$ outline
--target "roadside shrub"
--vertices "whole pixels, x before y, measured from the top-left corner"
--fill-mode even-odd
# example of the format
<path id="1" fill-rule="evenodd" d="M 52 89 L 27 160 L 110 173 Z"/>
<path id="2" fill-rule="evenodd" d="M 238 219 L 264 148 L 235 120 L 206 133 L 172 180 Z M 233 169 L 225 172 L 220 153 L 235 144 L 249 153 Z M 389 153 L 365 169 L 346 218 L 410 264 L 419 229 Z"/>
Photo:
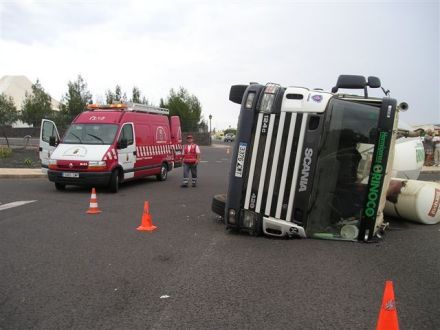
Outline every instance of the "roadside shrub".
<path id="1" fill-rule="evenodd" d="M 10 157 L 12 154 L 12 149 L 10 148 L 4 147 L 0 147 L 0 158 L 2 158 L 2 159 Z"/>
<path id="2" fill-rule="evenodd" d="M 32 159 L 28 158 L 27 157 L 24 161 L 24 163 L 27 167 L 31 167 L 33 166 L 33 162 Z"/>

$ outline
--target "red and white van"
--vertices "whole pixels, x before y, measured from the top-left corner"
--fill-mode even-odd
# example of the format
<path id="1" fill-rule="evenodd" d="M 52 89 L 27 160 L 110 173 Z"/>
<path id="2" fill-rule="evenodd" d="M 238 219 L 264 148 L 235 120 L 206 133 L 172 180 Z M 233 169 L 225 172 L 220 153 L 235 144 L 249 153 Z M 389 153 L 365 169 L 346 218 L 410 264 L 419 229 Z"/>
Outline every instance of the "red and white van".
<path id="1" fill-rule="evenodd" d="M 42 122 L 40 136 L 40 156 L 43 172 L 47 172 L 49 180 L 55 183 L 56 190 L 64 190 L 66 185 L 107 185 L 112 192 L 118 192 L 119 182 L 156 175 L 158 180 L 163 181 L 167 179 L 167 173 L 175 167 L 179 167 L 182 162 L 182 142 L 180 120 L 178 116 L 168 116 L 168 109 L 154 107 L 133 103 L 126 104 L 96 105 L 88 105 L 88 110 L 81 113 L 74 119 L 61 142 L 55 123 L 45 118 Z"/>

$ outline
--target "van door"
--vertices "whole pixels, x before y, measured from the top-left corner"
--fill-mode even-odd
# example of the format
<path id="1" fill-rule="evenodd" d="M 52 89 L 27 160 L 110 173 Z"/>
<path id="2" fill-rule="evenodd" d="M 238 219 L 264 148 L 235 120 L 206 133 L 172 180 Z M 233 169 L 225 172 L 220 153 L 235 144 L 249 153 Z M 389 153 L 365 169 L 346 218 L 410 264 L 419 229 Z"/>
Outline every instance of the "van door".
<path id="1" fill-rule="evenodd" d="M 60 140 L 60 137 L 56 126 L 54 122 L 50 120 L 43 119 L 41 123 L 40 135 L 39 152 L 39 157 L 41 162 L 42 168 L 43 173 L 47 174 L 50 157 L 52 153 L 55 149 Z"/>
<path id="2" fill-rule="evenodd" d="M 127 123 L 122 126 L 118 140 L 117 146 L 118 148 L 118 157 L 119 163 L 122 167 L 124 171 L 124 179 L 134 178 L 134 167 L 136 160 L 137 153 L 136 152 L 136 147 L 134 131 L 133 127 L 133 123 Z"/>
<path id="3" fill-rule="evenodd" d="M 177 116 L 171 116 L 170 120 L 171 132 L 171 143 L 173 148 L 174 154 L 174 158 L 175 166 L 176 168 L 181 166 L 182 164 L 183 153 L 182 146 L 182 134 L 181 129 L 180 118 Z"/>

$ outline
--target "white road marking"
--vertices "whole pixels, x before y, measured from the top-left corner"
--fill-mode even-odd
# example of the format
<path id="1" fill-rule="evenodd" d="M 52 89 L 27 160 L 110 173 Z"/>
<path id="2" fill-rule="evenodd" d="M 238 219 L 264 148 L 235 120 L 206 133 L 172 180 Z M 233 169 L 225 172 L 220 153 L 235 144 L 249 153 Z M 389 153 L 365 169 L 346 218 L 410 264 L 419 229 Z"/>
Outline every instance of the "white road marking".
<path id="1" fill-rule="evenodd" d="M 36 202 L 36 200 L 32 200 L 30 201 L 18 201 L 5 204 L 1 205 L 0 207 L 0 211 L 12 208 L 17 207 L 31 203 Z"/>
<path id="2" fill-rule="evenodd" d="M 200 161 L 200 163 L 207 163 L 209 162 L 205 160 L 201 160 L 203 161 Z"/>

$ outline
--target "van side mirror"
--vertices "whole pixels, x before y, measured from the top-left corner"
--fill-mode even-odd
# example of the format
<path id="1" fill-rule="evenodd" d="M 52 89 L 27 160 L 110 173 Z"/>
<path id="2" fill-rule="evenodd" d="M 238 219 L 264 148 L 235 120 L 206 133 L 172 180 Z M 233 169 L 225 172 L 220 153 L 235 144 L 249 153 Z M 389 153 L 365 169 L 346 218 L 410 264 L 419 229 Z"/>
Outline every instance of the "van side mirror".
<path id="1" fill-rule="evenodd" d="M 127 148 L 128 144 L 128 143 L 127 139 L 123 138 L 118 142 L 117 147 L 119 149 L 123 149 Z"/>
<path id="2" fill-rule="evenodd" d="M 55 146 L 57 145 L 57 141 L 55 136 L 50 136 L 49 139 L 49 145 L 51 146 Z"/>

